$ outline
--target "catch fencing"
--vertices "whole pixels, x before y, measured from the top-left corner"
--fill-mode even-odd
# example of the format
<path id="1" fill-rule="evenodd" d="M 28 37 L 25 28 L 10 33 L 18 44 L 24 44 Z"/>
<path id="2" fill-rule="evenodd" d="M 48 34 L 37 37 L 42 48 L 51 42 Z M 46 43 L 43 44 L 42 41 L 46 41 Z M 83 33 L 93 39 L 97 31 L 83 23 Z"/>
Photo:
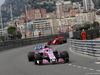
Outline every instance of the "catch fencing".
<path id="1" fill-rule="evenodd" d="M 82 40 L 70 39 L 70 43 L 71 49 L 72 50 L 76 52 L 77 52 L 88 55 L 98 57 L 100 57 L 100 40 Z"/>

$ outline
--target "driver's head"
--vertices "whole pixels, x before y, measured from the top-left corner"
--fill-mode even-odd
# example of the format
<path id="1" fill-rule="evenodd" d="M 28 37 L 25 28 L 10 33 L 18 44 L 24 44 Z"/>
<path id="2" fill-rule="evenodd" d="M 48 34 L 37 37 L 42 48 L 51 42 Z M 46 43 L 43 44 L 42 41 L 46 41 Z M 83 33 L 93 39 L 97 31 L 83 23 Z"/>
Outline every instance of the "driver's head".
<path id="1" fill-rule="evenodd" d="M 45 44 L 44 48 L 48 48 L 47 44 L 46 46 Z"/>

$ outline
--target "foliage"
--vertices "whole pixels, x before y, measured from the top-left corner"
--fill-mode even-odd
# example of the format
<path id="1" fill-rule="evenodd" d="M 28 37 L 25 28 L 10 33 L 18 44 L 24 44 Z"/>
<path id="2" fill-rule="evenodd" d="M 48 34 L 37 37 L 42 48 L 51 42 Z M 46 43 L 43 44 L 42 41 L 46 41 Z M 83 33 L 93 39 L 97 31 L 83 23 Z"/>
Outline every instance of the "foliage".
<path id="1" fill-rule="evenodd" d="M 48 3 L 40 4 L 33 4 L 35 3 L 31 4 L 31 8 L 38 9 L 45 8 L 49 14 L 49 12 L 52 12 L 56 10 L 55 5 L 56 4 L 49 4 L 51 3 L 47 4 Z"/>
<path id="2" fill-rule="evenodd" d="M 85 29 L 85 27 L 79 27 L 79 30 L 81 30 Z"/>
<path id="3" fill-rule="evenodd" d="M 15 30 L 16 32 L 16 27 L 14 26 L 10 26 L 9 28 L 8 26 L 7 32 L 8 30 L 8 34 L 12 35 Z"/>
<path id="4" fill-rule="evenodd" d="M 79 29 L 77 26 L 76 31 L 84 29 L 87 30 L 90 28 L 90 24 L 86 23 L 83 27 L 79 27 Z M 93 22 L 95 23 L 91 24 L 91 27 L 95 28 L 93 29 L 98 29 L 99 27 L 99 23 L 97 22 Z"/>
<path id="5" fill-rule="evenodd" d="M 80 30 L 79 29 L 79 27 L 76 27 L 76 31 Z"/>
<path id="6" fill-rule="evenodd" d="M 81 32 L 83 29 L 88 30 L 90 28 L 90 24 L 86 24 L 82 27 L 78 27 L 77 26 L 76 31 L 80 30 Z"/>
<path id="7" fill-rule="evenodd" d="M 92 27 L 96 27 L 97 26 L 98 28 L 99 24 L 98 22 L 94 22 L 92 25 Z"/>
<path id="8" fill-rule="evenodd" d="M 0 41 L 4 41 L 5 40 L 5 36 L 0 35 Z"/>
<path id="9" fill-rule="evenodd" d="M 10 26 L 9 28 L 8 26 L 7 32 L 8 30 L 8 34 L 10 34 L 10 38 L 14 39 L 19 38 L 17 39 L 21 39 L 22 36 L 20 32 L 18 30 L 16 33 L 16 27 L 14 26 Z"/>
<path id="10" fill-rule="evenodd" d="M 88 30 L 90 28 L 90 24 L 85 24 L 84 27 L 85 30 Z"/>

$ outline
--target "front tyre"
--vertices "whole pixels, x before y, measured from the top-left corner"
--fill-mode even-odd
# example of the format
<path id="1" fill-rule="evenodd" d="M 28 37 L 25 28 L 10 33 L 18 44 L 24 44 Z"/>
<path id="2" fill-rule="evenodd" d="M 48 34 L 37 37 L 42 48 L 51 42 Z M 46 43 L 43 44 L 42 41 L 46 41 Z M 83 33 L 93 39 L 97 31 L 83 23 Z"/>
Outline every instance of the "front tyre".
<path id="1" fill-rule="evenodd" d="M 67 51 L 63 51 L 60 53 L 60 57 L 64 60 L 64 64 L 65 63 L 69 62 L 69 55 Z"/>
<path id="2" fill-rule="evenodd" d="M 43 59 L 42 58 L 41 54 L 35 54 L 35 56 L 34 61 L 35 65 L 39 65 L 42 64 Z"/>
<path id="3" fill-rule="evenodd" d="M 58 41 L 60 42 L 58 43 L 63 44 L 63 41 L 61 40 Z"/>
<path id="4" fill-rule="evenodd" d="M 54 54 L 57 60 L 58 63 L 59 57 L 60 59 L 58 52 L 59 51 L 54 50 L 56 51 L 53 51 Z"/>
<path id="5" fill-rule="evenodd" d="M 28 54 L 28 58 L 29 62 L 34 61 L 34 56 L 35 52 L 29 52 Z"/>
<path id="6" fill-rule="evenodd" d="M 67 40 L 65 39 L 62 40 L 64 41 L 62 42 L 67 43 Z"/>
<path id="7" fill-rule="evenodd" d="M 50 41 L 49 40 L 48 45 L 51 45 L 52 41 Z"/>

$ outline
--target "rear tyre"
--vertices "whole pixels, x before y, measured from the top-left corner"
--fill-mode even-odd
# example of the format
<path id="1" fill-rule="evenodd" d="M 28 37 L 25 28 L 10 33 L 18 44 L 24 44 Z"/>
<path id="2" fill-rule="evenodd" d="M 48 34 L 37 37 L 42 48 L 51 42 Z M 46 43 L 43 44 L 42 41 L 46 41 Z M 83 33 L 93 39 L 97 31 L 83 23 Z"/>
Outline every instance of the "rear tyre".
<path id="1" fill-rule="evenodd" d="M 59 56 L 58 51 L 53 51 L 54 54 L 57 60 L 58 61 L 60 57 Z"/>
<path id="2" fill-rule="evenodd" d="M 67 51 L 63 51 L 60 53 L 60 57 L 64 60 L 64 64 L 65 63 L 69 62 L 69 55 Z"/>
<path id="3" fill-rule="evenodd" d="M 28 58 L 29 62 L 34 61 L 34 56 L 35 52 L 29 52 L 28 54 Z"/>
<path id="4" fill-rule="evenodd" d="M 42 58 L 41 54 L 35 54 L 34 61 L 35 65 L 39 65 L 42 64 L 43 59 Z"/>
<path id="5" fill-rule="evenodd" d="M 61 40 L 58 41 L 60 42 L 58 43 L 63 44 L 63 41 Z"/>
<path id="6" fill-rule="evenodd" d="M 66 43 L 68 41 L 65 39 L 63 39 L 63 42 Z"/>
<path id="7" fill-rule="evenodd" d="M 48 45 L 51 45 L 49 44 L 53 42 L 50 41 L 49 40 Z"/>

